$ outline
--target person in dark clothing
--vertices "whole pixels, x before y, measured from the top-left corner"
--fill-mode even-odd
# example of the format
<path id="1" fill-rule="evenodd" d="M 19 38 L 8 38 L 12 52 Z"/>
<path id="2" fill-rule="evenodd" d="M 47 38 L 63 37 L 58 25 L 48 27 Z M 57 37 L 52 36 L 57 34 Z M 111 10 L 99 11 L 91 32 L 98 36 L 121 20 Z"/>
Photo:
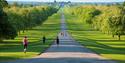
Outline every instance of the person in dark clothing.
<path id="1" fill-rule="evenodd" d="M 56 40 L 56 44 L 59 45 L 59 37 L 57 36 Z"/>
<path id="2" fill-rule="evenodd" d="M 45 44 L 46 38 L 47 37 L 43 36 L 43 44 Z"/>

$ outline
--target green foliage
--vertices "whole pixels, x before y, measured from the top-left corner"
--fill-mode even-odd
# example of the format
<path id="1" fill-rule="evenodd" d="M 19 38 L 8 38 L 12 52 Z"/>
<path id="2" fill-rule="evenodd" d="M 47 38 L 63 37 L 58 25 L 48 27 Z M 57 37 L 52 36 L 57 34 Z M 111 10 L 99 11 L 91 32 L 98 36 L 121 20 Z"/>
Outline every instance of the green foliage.
<path id="1" fill-rule="evenodd" d="M 57 11 L 57 9 L 56 8 L 48 7 L 44 7 L 40 6 L 34 7 L 23 8 L 15 7 L 16 6 L 13 7 L 4 9 L 5 13 L 6 12 L 8 16 L 8 21 L 11 22 L 11 23 L 20 34 L 21 29 L 22 31 L 23 29 L 23 32 L 28 29 L 30 29 L 35 26 L 39 25 L 43 22 L 50 16 L 54 13 L 58 12 Z"/>
<path id="2" fill-rule="evenodd" d="M 14 39 L 17 35 L 18 31 L 20 35 L 20 31 L 24 30 L 22 31 L 24 32 L 26 30 L 30 29 L 35 26 L 37 26 L 44 22 L 47 18 L 58 11 L 56 8 L 51 7 L 47 6 L 43 6 L 29 7 L 25 8 L 23 7 L 19 8 L 21 7 L 17 7 L 18 5 L 16 2 L 12 5 L 14 6 L 8 7 L 7 8 L 8 4 L 6 0 L 0 0 L 0 21 L 1 19 L 0 24 L 0 40 L 7 39 Z"/>
<path id="3" fill-rule="evenodd" d="M 81 20 L 89 24 L 93 24 L 92 23 L 93 18 L 101 13 L 98 9 L 94 9 L 96 8 L 92 6 L 83 7 L 85 6 L 81 6 L 79 7 L 75 7 L 71 8 L 73 7 L 69 8 L 70 9 L 66 8 L 69 9 L 64 11 L 71 13 L 70 14 L 78 16 L 80 20 Z M 70 10 L 71 9 L 71 11 L 67 11 Z"/>
<path id="4" fill-rule="evenodd" d="M 0 0 L 0 6 L 5 7 L 9 6 L 8 5 L 8 4 L 6 0 Z"/>
<path id="5" fill-rule="evenodd" d="M 119 14 L 117 14 L 115 15 L 110 17 L 109 20 L 109 24 L 111 31 L 113 35 L 118 35 L 120 41 L 120 35 L 124 35 L 125 33 L 125 28 L 124 30 L 125 26 L 125 11 L 124 7 L 120 9 Z"/>
<path id="6" fill-rule="evenodd" d="M 93 29 L 98 30 L 104 33 L 115 35 L 119 35 L 118 36 L 120 40 L 120 35 L 124 35 L 125 33 L 125 28 L 124 30 L 125 26 L 125 16 L 124 18 L 125 12 L 125 7 L 123 3 L 123 6 L 114 5 L 110 6 L 90 6 L 92 5 L 88 6 L 83 6 L 69 7 L 69 9 L 67 7 L 65 10 L 66 13 L 73 15 L 78 16 L 79 20 L 83 22 L 85 22 L 91 25 Z M 67 10 L 71 9 L 71 11 L 67 11 Z M 115 18 L 113 17 L 114 15 L 115 17 Z"/>
<path id="7" fill-rule="evenodd" d="M 7 14 L 3 11 L 3 7 L 5 7 L 6 3 L 6 1 L 4 0 L 0 0 L 0 40 L 5 39 L 13 39 L 17 34 L 15 29 L 8 20 Z"/>

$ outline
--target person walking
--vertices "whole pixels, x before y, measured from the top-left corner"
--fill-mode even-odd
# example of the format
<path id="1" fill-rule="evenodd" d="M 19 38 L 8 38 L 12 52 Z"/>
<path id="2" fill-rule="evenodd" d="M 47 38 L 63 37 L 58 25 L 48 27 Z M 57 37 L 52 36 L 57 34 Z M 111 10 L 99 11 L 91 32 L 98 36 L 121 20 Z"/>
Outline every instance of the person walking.
<path id="1" fill-rule="evenodd" d="M 59 45 L 59 37 L 57 36 L 56 40 L 56 44 Z"/>
<path id="2" fill-rule="evenodd" d="M 64 36 L 64 32 L 61 32 L 61 36 Z"/>
<path id="3" fill-rule="evenodd" d="M 44 36 L 43 36 L 43 43 L 44 45 L 46 41 L 46 37 Z"/>
<path id="4" fill-rule="evenodd" d="M 23 43 L 24 49 L 24 53 L 26 53 L 27 48 L 28 44 L 28 40 L 26 35 L 23 39 Z"/>

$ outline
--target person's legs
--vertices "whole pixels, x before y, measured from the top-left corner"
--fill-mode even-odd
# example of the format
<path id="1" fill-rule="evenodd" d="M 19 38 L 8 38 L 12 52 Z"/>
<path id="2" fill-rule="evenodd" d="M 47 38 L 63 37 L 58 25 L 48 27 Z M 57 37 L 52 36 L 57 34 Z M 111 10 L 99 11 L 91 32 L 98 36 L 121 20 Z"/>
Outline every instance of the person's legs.
<path id="1" fill-rule="evenodd" d="M 59 45 L 59 42 L 57 42 L 57 45 Z"/>
<path id="2" fill-rule="evenodd" d="M 25 43 L 24 48 L 24 53 L 26 53 L 27 45 Z"/>
<path id="3" fill-rule="evenodd" d="M 57 48 L 59 45 L 59 43 L 57 43 Z"/>
<path id="4" fill-rule="evenodd" d="M 27 49 L 27 45 L 25 43 L 24 48 L 25 49 Z"/>
<path id="5" fill-rule="evenodd" d="M 45 44 L 45 38 L 43 41 L 43 44 Z"/>
<path id="6" fill-rule="evenodd" d="M 25 49 L 27 49 L 27 43 L 25 46 Z"/>
<path id="7" fill-rule="evenodd" d="M 24 48 L 25 50 L 25 46 L 24 44 Z"/>

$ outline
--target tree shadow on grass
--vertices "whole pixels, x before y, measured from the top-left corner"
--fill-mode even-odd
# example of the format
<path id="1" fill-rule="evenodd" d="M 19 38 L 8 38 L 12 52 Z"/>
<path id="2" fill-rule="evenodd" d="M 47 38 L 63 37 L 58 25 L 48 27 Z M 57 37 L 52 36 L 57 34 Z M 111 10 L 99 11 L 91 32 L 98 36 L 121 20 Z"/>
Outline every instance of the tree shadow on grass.
<path id="1" fill-rule="evenodd" d="M 17 59 L 21 59 L 16 57 L 12 57 L 6 56 L 8 57 L 4 56 L 0 56 L 0 63 L 4 63 L 6 58 L 6 62 L 7 60 L 8 62 L 13 60 L 10 60 L 13 59 L 14 60 L 15 59 L 16 60 Z"/>
<path id="2" fill-rule="evenodd" d="M 87 57 L 83 58 L 81 58 L 77 57 L 79 58 L 71 57 L 59 57 L 57 58 L 38 58 L 26 59 L 22 60 L 24 59 L 14 61 L 4 62 L 2 63 L 21 63 L 19 62 L 24 63 L 37 63 L 41 62 L 48 63 L 66 63 L 64 62 L 73 63 L 116 63 L 113 61 L 105 59 L 107 60 L 103 59 L 93 58 L 85 58 Z M 68 52 L 72 53 L 72 52 L 76 54 L 77 53 L 93 53 L 90 51 L 86 51 L 84 50 L 82 51 L 83 46 L 82 48 L 80 45 L 75 45 L 78 44 L 78 43 L 73 44 L 72 42 L 74 41 L 70 39 L 64 40 L 66 39 L 61 39 L 59 40 L 63 42 L 60 42 L 63 44 L 59 46 L 59 47 L 58 49 L 56 44 L 51 47 L 53 48 L 57 48 L 55 52 L 55 50 L 50 50 L 46 52 L 53 53 L 61 53 L 59 52 L 70 53 Z M 33 51 L 35 48 L 32 48 Z M 11 56 L 10 58 L 12 59 Z M 79 49 L 80 47 L 80 51 Z M 75 56 L 74 54 L 73 56 Z M 4 56 L 3 58 L 5 58 Z M 83 52 L 84 51 L 86 52 Z"/>
<path id="3" fill-rule="evenodd" d="M 22 42 L 16 41 L 12 42 L 14 41 L 8 42 L 9 41 L 5 42 L 7 41 L 0 43 L 0 44 L 4 44 L 2 45 L 0 45 L 0 51 L 3 52 L 22 52 L 24 47 L 23 46 Z M 45 44 L 42 43 L 42 41 L 29 42 L 28 46 L 29 52 L 31 49 L 33 53 L 34 51 L 32 49 L 33 47 L 37 48 L 41 47 L 46 48 L 46 45 L 52 44 L 51 43 L 50 41 L 53 41 L 53 39 L 47 39 Z M 34 38 L 33 40 L 35 40 Z M 39 46 L 40 45 L 42 46 Z M 40 47 L 37 47 L 38 46 Z M 47 46 L 47 47 L 48 47 L 49 46 Z M 39 52 L 40 52 L 40 51 L 39 50 Z"/>
<path id="4" fill-rule="evenodd" d="M 98 42 L 100 40 L 95 40 L 89 39 L 84 37 L 84 39 L 78 39 L 76 40 L 80 41 L 81 44 L 86 46 L 86 47 L 91 49 L 95 51 L 100 54 L 125 54 L 124 48 L 125 50 L 125 48 L 112 47 L 108 45 L 103 44 Z M 109 39 L 108 41 L 110 41 Z"/>
<path id="5" fill-rule="evenodd" d="M 125 42 L 125 40 L 97 40 L 95 41 L 107 42 Z"/>

